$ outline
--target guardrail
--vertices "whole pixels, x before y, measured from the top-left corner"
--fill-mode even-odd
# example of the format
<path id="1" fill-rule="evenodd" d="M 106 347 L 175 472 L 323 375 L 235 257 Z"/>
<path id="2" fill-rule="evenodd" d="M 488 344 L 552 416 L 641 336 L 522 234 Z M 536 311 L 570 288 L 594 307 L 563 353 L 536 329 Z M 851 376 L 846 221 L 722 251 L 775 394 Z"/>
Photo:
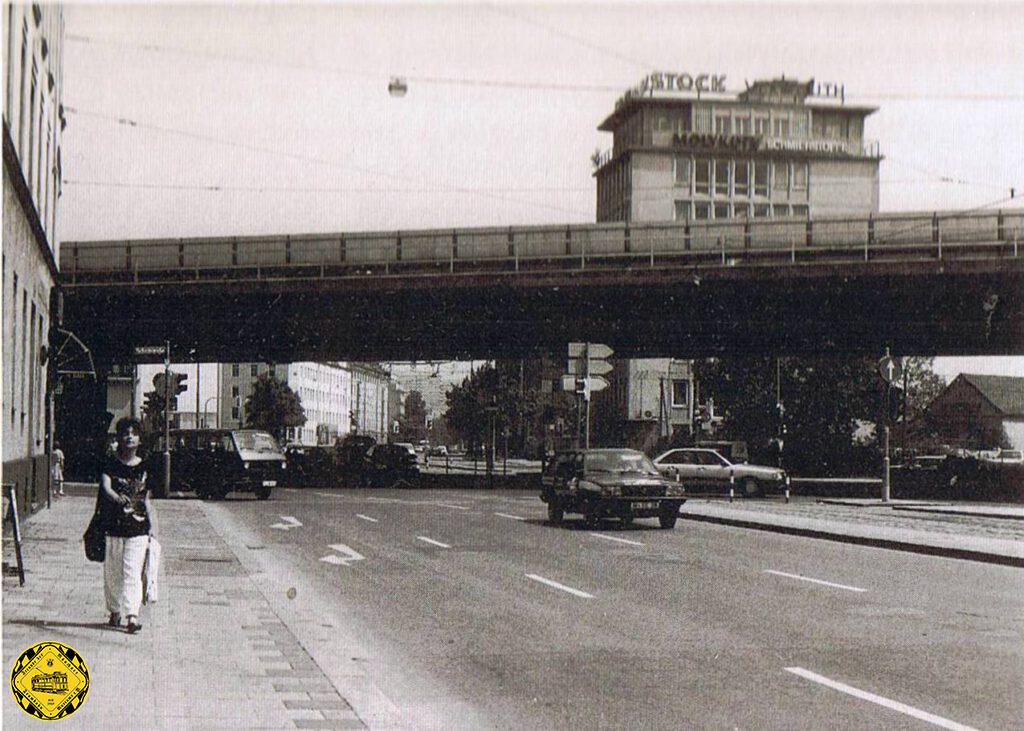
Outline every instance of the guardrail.
<path id="1" fill-rule="evenodd" d="M 631 268 L 675 265 L 728 267 L 740 264 L 794 264 L 810 261 L 873 261 L 897 258 L 941 259 L 971 256 L 1019 258 L 1024 231 L 1024 211 L 979 213 L 937 212 L 817 219 L 792 218 L 629 224 L 623 222 L 580 225 L 380 232 L 303 236 L 68 242 L 61 247 L 61 271 L 66 284 L 220 278 L 338 277 L 376 275 L 436 275 L 466 273 L 578 270 L 596 267 Z"/>

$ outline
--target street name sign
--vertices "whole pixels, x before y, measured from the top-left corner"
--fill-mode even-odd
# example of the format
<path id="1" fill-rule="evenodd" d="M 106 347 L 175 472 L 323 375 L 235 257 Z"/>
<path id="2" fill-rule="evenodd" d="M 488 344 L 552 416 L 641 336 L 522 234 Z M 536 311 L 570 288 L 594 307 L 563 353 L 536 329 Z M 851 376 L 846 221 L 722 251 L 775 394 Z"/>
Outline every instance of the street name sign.
<path id="1" fill-rule="evenodd" d="M 140 356 L 163 355 L 165 352 L 165 345 L 147 345 L 145 346 L 135 346 L 133 351 L 136 356 Z"/>
<path id="2" fill-rule="evenodd" d="M 888 355 L 880 359 L 878 366 L 879 373 L 883 380 L 892 385 L 899 387 L 903 376 L 903 368 L 899 361 Z"/>

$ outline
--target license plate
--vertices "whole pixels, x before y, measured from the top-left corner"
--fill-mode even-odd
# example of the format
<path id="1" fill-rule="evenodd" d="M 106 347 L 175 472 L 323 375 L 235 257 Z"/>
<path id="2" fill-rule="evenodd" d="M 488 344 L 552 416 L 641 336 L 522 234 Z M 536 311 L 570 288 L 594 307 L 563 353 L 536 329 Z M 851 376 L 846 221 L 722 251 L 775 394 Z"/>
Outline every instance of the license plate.
<path id="1" fill-rule="evenodd" d="M 657 502 L 634 502 L 632 506 L 634 510 L 646 510 L 655 509 L 659 506 Z"/>
<path id="2" fill-rule="evenodd" d="M 270 480 L 266 480 L 262 482 L 262 485 L 266 487 L 276 487 L 277 483 L 276 481 Z"/>

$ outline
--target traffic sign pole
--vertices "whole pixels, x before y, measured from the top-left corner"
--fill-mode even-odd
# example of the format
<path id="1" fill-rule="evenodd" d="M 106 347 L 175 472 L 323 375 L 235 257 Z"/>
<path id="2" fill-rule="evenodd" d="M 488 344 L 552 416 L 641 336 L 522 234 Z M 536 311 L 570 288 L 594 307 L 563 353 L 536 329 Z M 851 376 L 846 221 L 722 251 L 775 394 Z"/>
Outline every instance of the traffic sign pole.
<path id="1" fill-rule="evenodd" d="M 880 374 L 885 382 L 884 441 L 883 473 L 881 501 L 889 504 L 891 492 L 890 431 L 890 400 L 893 380 L 898 378 L 902 375 L 894 360 L 890 356 L 889 348 L 886 348 L 886 353 L 879 363 Z"/>
<path id="2" fill-rule="evenodd" d="M 170 414 L 170 343 L 169 340 L 165 342 L 164 361 L 165 387 L 164 399 L 165 413 L 164 426 L 163 473 L 163 497 L 169 497 L 171 476 L 170 472 L 171 468 L 171 460 L 169 438 Z"/>
<path id="3" fill-rule="evenodd" d="M 584 347 L 583 359 L 584 365 L 584 378 L 587 385 L 584 392 L 585 410 L 585 437 L 584 448 L 589 450 L 590 424 L 590 402 L 589 379 L 590 362 L 589 359 L 589 342 Z"/>

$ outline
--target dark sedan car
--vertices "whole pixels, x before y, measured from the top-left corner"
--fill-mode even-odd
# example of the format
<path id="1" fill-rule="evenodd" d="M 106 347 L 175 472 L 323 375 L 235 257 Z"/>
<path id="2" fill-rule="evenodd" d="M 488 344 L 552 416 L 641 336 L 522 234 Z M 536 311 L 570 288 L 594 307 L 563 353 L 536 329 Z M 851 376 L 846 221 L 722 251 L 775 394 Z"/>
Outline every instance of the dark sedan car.
<path id="1" fill-rule="evenodd" d="M 372 486 L 381 487 L 400 485 L 404 483 L 413 486 L 418 484 L 420 475 L 416 455 L 405 446 L 398 444 L 377 444 L 370 448 L 364 457 L 360 481 L 363 486 L 368 487 Z"/>
<path id="2" fill-rule="evenodd" d="M 550 522 L 557 524 L 561 522 L 565 513 L 582 513 L 587 526 L 595 526 L 604 517 L 615 517 L 628 524 L 635 518 L 657 517 L 662 528 L 671 529 L 675 525 L 681 505 L 685 502 L 684 489 L 675 481 L 665 478 L 643 453 L 628 449 L 589 449 L 568 451 L 556 454 L 542 476 L 541 499 L 547 503 Z"/>

